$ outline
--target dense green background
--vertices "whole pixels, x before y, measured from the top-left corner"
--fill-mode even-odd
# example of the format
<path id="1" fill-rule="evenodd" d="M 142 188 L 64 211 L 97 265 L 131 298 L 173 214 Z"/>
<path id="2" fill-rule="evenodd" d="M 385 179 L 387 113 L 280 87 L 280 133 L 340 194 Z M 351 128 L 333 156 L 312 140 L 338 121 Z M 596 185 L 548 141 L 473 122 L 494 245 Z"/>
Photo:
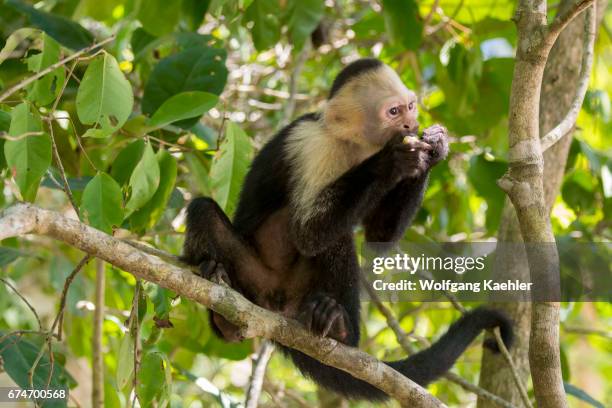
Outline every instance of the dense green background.
<path id="1" fill-rule="evenodd" d="M 0 92 L 94 42 L 116 35 L 102 50 L 54 70 L 0 104 L 0 209 L 21 199 L 71 214 L 70 203 L 61 188 L 61 174 L 52 159 L 51 133 L 55 139 L 74 199 L 84 221 L 100 229 L 147 242 L 178 255 L 184 228 L 181 210 L 192 196 L 211 195 L 232 214 L 241 183 L 253 155 L 275 131 L 298 115 L 321 107 L 336 72 L 358 56 L 376 56 L 394 67 L 408 86 L 419 94 L 422 126 L 442 123 L 451 131 L 451 157 L 434 169 L 423 207 L 406 238 L 443 241 L 488 240 L 497 236 L 504 196 L 494 182 L 507 168 L 507 112 L 516 37 L 512 17 L 514 1 L 443 0 L 432 14 L 432 1 L 276 0 L 45 0 L 34 3 L 6 0 L 0 10 Z M 255 344 L 226 345 L 212 336 L 202 307 L 144 282 L 139 301 L 140 336 L 145 341 L 138 394 L 145 407 L 153 400 L 171 402 L 173 406 L 229 406 L 243 398 Z M 552 212 L 553 229 L 560 240 L 610 240 L 612 177 L 610 162 L 612 67 L 612 11 L 607 11 L 597 44 L 593 74 L 565 172 L 564 182 Z M 47 239 L 7 239 L 0 245 L 0 275 L 18 288 L 38 310 L 46 328 L 53 322 L 64 280 L 83 256 L 77 250 Z M 563 304 L 561 339 L 565 380 L 608 406 L 612 405 L 610 337 L 571 333 L 571 327 L 592 327 L 609 332 L 612 309 L 609 304 Z M 69 384 L 76 399 L 89 404 L 92 315 L 95 263 L 91 262 L 76 278 L 68 294 L 64 341 L 53 343 L 56 368 L 52 384 Z M 131 385 L 130 335 L 124 332 L 137 282 L 131 275 L 107 266 L 106 317 L 104 324 L 105 397 L 107 406 L 127 406 Z M 277 407 L 269 392 L 285 407 L 316 402 L 316 386 L 301 377 L 283 357 L 275 353 L 268 369 L 263 404 Z M 405 330 L 431 339 L 442 333 L 459 314 L 448 304 L 399 303 L 392 305 Z M 0 385 L 10 384 L 7 374 L 20 385 L 44 342 L 39 335 L 27 335 L 14 345 L 5 337 L 0 347 L 6 373 L 0 375 Z M 362 348 L 380 358 L 397 358 L 404 355 L 381 315 L 368 304 L 364 304 Z M 39 328 L 34 316 L 10 289 L 0 283 L 0 332 Z M 469 406 L 475 399 L 453 383 L 442 382 L 429 386 L 432 393 L 452 406 Z M 455 372 L 477 384 L 481 349 L 476 343 L 456 365 Z M 33 379 L 46 383 L 46 352 Z M 155 329 L 154 318 L 171 321 L 174 328 Z M 310 37 L 317 27 L 317 39 L 325 39 L 320 47 L 312 47 Z M 571 406 L 588 406 L 572 396 Z"/>

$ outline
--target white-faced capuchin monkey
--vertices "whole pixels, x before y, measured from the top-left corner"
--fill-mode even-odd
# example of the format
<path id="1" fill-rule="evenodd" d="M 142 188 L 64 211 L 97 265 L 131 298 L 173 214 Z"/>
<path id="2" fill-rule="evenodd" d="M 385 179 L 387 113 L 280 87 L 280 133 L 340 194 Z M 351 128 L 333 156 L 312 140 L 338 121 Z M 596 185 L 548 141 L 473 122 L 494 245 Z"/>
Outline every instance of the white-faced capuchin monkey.
<path id="1" fill-rule="evenodd" d="M 447 132 L 440 124 L 425 129 L 421 138 L 407 137 L 418 132 L 417 99 L 390 67 L 375 59 L 362 59 L 348 65 L 335 79 L 323 112 L 304 115 L 283 129 L 266 144 L 254 160 L 244 183 L 233 223 L 211 198 L 196 198 L 188 207 L 186 236 L 183 259 L 190 264 L 199 266 L 203 277 L 210 278 L 213 273 L 221 273 L 233 287 L 256 304 L 302 322 L 308 330 L 322 336 L 328 336 L 355 348 L 359 344 L 359 270 L 353 236 L 354 227 L 363 225 L 367 242 L 395 243 L 400 239 L 420 206 L 431 167 L 445 158 L 448 152 Z M 385 363 L 423 386 L 443 375 L 482 330 L 499 327 L 505 344 L 510 347 L 513 334 L 511 323 L 500 311 L 478 308 L 465 314 L 431 347 L 403 360 Z M 323 386 L 348 398 L 382 401 L 388 397 L 381 390 L 338 369 L 325 365 L 298 351 L 282 347 L 301 372 Z M 212 312 L 211 323 L 217 334 L 229 341 L 241 341 L 239 329 L 219 315 Z M 488 340 L 484 345 L 496 351 L 495 342 Z"/>

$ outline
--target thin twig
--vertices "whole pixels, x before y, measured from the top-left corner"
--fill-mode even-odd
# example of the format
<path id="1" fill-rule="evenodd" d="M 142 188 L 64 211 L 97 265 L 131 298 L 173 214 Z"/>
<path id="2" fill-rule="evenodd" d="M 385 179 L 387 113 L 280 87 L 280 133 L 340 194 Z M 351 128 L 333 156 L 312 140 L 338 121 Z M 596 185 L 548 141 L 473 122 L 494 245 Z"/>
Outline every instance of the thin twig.
<path id="1" fill-rule="evenodd" d="M 583 11 L 589 7 L 590 5 L 596 2 L 593 0 L 578 0 L 570 7 L 563 12 L 556 15 L 556 16 L 552 23 L 550 24 L 547 36 L 548 36 L 549 41 L 553 42 L 556 38 L 571 21 Z"/>
<path id="2" fill-rule="evenodd" d="M 610 331 L 582 327 L 562 326 L 564 332 L 567 333 L 586 335 L 599 336 L 608 339 L 612 339 L 612 332 Z"/>
<path id="3" fill-rule="evenodd" d="M 4 139 L 8 141 L 18 141 L 26 138 L 30 136 L 40 136 L 44 134 L 44 132 L 40 131 L 31 131 L 29 132 L 25 132 L 17 136 L 11 136 L 7 133 L 3 132 L 0 133 L 0 139 Z"/>
<path id="4" fill-rule="evenodd" d="M 0 278 L 0 282 L 1 282 L 12 290 L 26 305 L 31 311 L 36 319 L 38 324 L 40 332 L 44 331 L 41 320 L 36 310 L 23 295 L 19 292 L 15 286 L 14 286 L 4 278 Z"/>
<path id="5" fill-rule="evenodd" d="M 142 289 L 142 284 L 140 279 L 137 279 L 133 297 L 132 308 L 129 327 L 134 340 L 133 365 L 133 392 L 134 396 L 132 402 L 132 407 L 136 407 L 138 380 L 138 372 L 140 364 L 140 354 L 141 350 L 140 345 L 140 332 L 139 309 L 139 304 L 140 292 Z"/>
<path id="6" fill-rule="evenodd" d="M 105 266 L 103 260 L 97 259 L 96 264 L 95 294 L 94 301 L 95 307 L 93 321 L 92 352 L 92 408 L 100 408 L 104 406 L 104 366 L 102 345 L 103 327 L 105 308 L 104 300 L 105 286 Z"/>
<path id="7" fill-rule="evenodd" d="M 52 325 L 50 332 L 54 332 L 57 326 L 57 334 L 58 340 L 62 340 L 63 325 L 63 321 L 65 310 L 68 291 L 73 281 L 76 276 L 89 261 L 93 257 L 89 254 L 86 254 L 80 261 L 70 274 L 69 274 L 65 280 L 63 289 L 60 298 L 60 302 L 57 314 Z"/>
<path id="8" fill-rule="evenodd" d="M 0 102 L 4 101 L 9 96 L 18 91 L 59 67 L 77 58 L 114 40 L 115 36 L 112 36 L 77 52 L 63 59 L 32 76 L 18 83 L 0 95 Z"/>
<path id="9" fill-rule="evenodd" d="M 505 345 L 503 340 L 501 336 L 499 327 L 496 327 L 493 331 L 498 347 L 502 355 L 511 369 L 511 371 L 515 384 L 519 391 L 522 400 L 525 406 L 529 408 L 534 408 L 530 400 L 526 390 L 522 382 L 521 378 L 509 352 Z"/>
<path id="10" fill-rule="evenodd" d="M 245 408 L 257 408 L 259 399 L 261 392 L 267 366 L 274 350 L 274 346 L 272 342 L 266 340 L 262 344 L 254 359 L 252 372 L 247 391 L 245 401 Z"/>
<path id="11" fill-rule="evenodd" d="M 55 162 L 58 167 L 59 172 L 63 183 L 63 190 L 66 194 L 78 218 L 81 219 L 80 212 L 72 193 L 67 178 L 59 153 L 57 146 L 56 141 L 54 134 L 53 125 L 51 119 L 46 119 L 48 125 L 50 137 L 52 144 L 52 150 Z"/>
<path id="12" fill-rule="evenodd" d="M 596 7 L 594 2 L 593 5 L 586 10 L 585 23 L 585 34 L 581 63 L 581 71 L 575 96 L 566 115 L 560 123 L 543 137 L 541 139 L 541 148 L 543 152 L 552 146 L 571 130 L 575 124 L 579 112 L 580 112 L 588 86 L 594 57 L 594 49 L 596 30 Z"/>

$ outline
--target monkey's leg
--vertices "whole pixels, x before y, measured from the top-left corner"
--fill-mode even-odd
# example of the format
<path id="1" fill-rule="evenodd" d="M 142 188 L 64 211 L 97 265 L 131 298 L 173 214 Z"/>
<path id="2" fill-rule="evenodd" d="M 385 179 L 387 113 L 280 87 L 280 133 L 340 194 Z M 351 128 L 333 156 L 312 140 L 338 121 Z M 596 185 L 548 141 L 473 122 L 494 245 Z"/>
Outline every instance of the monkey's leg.
<path id="1" fill-rule="evenodd" d="M 360 313 L 359 292 L 359 269 L 351 238 L 350 236 L 346 236 L 326 252 L 314 258 L 314 266 L 317 270 L 317 279 L 314 280 L 315 284 L 310 293 L 303 301 L 297 318 L 310 330 L 318 335 L 331 337 L 339 341 L 352 346 L 357 346 L 359 339 L 359 317 Z"/>
<path id="2" fill-rule="evenodd" d="M 229 219 L 215 201 L 210 198 L 196 198 L 190 204 L 187 210 L 187 226 L 184 247 L 183 260 L 192 265 L 197 265 L 201 267 L 203 276 L 209 278 L 212 271 L 216 270 L 218 264 L 222 264 L 234 288 L 245 292 L 256 293 L 267 288 L 266 282 L 267 268 L 263 265 L 255 252 L 245 240 L 237 233 Z"/>

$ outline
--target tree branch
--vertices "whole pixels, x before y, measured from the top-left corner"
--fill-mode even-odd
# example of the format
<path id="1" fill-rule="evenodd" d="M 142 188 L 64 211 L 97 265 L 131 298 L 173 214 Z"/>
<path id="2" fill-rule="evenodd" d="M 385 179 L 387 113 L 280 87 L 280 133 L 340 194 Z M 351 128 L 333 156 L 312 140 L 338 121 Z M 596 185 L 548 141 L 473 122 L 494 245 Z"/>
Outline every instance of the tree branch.
<path id="1" fill-rule="evenodd" d="M 417 384 L 385 364 L 360 350 L 343 345 L 332 339 L 315 336 L 303 328 L 300 324 L 253 304 L 231 288 L 216 284 L 201 278 L 184 269 L 168 263 L 157 257 L 143 252 L 122 241 L 73 219 L 68 218 L 56 212 L 42 209 L 32 205 L 20 203 L 0 212 L 0 240 L 31 233 L 50 237 L 59 240 L 101 259 L 140 278 L 157 284 L 205 306 L 224 316 L 228 321 L 241 327 L 244 337 L 261 336 L 302 352 L 328 365 L 333 366 L 377 387 L 407 407 L 445 407 L 445 405 Z"/>
<path id="2" fill-rule="evenodd" d="M 596 30 L 596 20 L 595 3 L 586 10 L 584 42 L 581 64 L 581 72 L 575 97 L 564 119 L 554 128 L 543 137 L 541 139 L 541 148 L 543 152 L 552 146 L 573 128 L 577 117 L 583 103 L 588 86 L 594 57 L 594 49 Z"/>
<path id="3" fill-rule="evenodd" d="M 264 341 L 254 359 L 251 377 L 249 383 L 244 404 L 245 408 L 257 408 L 263 384 L 267 366 L 274 350 L 274 344 L 268 341 Z"/>
<path id="4" fill-rule="evenodd" d="M 554 20 L 550 25 L 548 31 L 547 37 L 553 43 L 556 38 L 571 21 L 583 11 L 593 4 L 594 4 L 594 0 L 577 0 L 572 6 L 562 12 L 557 14 Z"/>

